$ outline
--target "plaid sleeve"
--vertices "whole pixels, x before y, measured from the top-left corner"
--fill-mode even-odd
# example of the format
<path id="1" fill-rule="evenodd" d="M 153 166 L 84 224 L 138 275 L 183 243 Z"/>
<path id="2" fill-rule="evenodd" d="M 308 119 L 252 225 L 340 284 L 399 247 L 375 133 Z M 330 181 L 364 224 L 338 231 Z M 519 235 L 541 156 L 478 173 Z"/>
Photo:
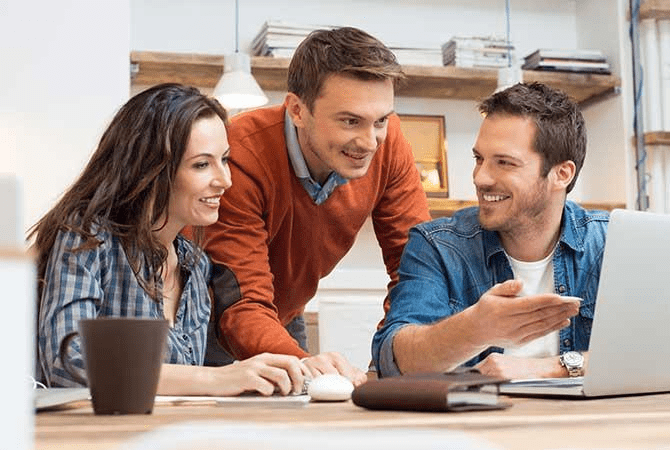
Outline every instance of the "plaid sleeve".
<path id="1" fill-rule="evenodd" d="M 80 319 L 92 318 L 96 317 L 103 295 L 100 269 L 101 247 L 78 251 L 73 251 L 84 242 L 78 233 L 61 231 L 57 237 L 44 274 L 45 284 L 41 299 L 38 336 L 40 362 L 45 380 L 50 382 L 51 386 L 79 386 L 63 368 L 59 358 L 59 345 L 66 335 L 77 330 L 77 324 Z M 85 380 L 85 373 L 79 337 L 75 337 L 72 341 L 67 353 L 70 364 Z"/>

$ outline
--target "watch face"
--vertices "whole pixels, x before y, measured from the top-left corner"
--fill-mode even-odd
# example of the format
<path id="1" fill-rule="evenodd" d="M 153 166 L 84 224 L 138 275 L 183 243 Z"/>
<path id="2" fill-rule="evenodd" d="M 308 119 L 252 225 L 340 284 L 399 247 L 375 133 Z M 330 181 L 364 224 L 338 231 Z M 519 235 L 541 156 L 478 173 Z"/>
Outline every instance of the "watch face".
<path id="1" fill-rule="evenodd" d="M 563 359 L 566 365 L 573 366 L 578 366 L 582 364 L 583 362 L 583 357 L 580 353 L 571 351 L 567 352 L 563 355 Z"/>

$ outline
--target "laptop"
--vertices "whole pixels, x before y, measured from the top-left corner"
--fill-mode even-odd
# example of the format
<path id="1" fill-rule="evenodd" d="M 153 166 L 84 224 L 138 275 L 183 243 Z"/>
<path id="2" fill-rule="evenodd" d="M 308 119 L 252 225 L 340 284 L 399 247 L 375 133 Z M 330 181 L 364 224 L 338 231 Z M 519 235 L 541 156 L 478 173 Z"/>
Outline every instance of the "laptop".
<path id="1" fill-rule="evenodd" d="M 33 389 L 33 395 L 34 407 L 36 411 L 46 410 L 61 407 L 73 402 L 91 399 L 90 398 L 89 389 L 85 387 L 79 388 L 72 387 L 74 388 L 37 388 Z"/>
<path id="2" fill-rule="evenodd" d="M 608 228 L 589 348 L 589 357 L 584 377 L 552 379 L 513 380 L 500 386 L 500 393 L 512 395 L 572 397 L 587 398 L 665 392 L 670 391 L 670 215 L 618 209 L 612 211 Z"/>

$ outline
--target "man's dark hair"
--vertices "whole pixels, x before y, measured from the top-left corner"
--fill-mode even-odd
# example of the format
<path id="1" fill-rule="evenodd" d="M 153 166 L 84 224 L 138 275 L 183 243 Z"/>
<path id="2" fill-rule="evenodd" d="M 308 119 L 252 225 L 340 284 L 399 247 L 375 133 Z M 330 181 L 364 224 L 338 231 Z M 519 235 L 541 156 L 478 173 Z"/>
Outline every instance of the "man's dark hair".
<path id="1" fill-rule="evenodd" d="M 576 169 L 574 178 L 567 187 L 567 193 L 572 190 L 584 162 L 586 151 L 586 129 L 584 119 L 577 105 L 564 92 L 549 87 L 543 84 L 535 82 L 530 84 L 520 83 L 492 95 L 480 103 L 479 110 L 486 117 L 497 115 L 507 115 L 525 117 L 533 120 L 536 130 L 534 141 L 534 150 L 539 153 L 543 161 L 542 176 L 546 177 L 553 166 L 563 162 L 571 160 L 575 163 Z"/>

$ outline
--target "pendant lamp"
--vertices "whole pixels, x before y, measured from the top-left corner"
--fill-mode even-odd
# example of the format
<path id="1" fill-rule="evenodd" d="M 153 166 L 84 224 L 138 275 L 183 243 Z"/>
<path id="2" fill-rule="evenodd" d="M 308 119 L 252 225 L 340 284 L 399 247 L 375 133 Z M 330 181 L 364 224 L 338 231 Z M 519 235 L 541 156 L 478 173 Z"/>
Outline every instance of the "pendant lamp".
<path id="1" fill-rule="evenodd" d="M 235 0 L 235 53 L 224 56 L 224 72 L 214 89 L 213 95 L 227 110 L 236 110 L 259 107 L 267 103 L 268 99 L 254 78 L 251 73 L 250 56 L 239 51 L 239 7 L 238 0 Z"/>

